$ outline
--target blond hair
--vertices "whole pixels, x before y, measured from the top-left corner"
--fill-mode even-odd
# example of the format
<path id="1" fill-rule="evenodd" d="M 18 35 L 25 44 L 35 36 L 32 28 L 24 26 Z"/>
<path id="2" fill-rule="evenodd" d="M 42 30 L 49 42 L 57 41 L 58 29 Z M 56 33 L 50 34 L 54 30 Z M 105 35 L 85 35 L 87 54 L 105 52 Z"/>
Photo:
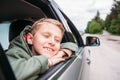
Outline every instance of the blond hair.
<path id="1" fill-rule="evenodd" d="M 42 24 L 50 23 L 56 25 L 62 32 L 64 35 L 64 31 L 65 31 L 63 26 L 59 21 L 49 18 L 43 18 L 38 20 L 32 25 L 31 29 L 31 33 L 34 34 L 35 34 L 36 30 L 38 30 Z"/>

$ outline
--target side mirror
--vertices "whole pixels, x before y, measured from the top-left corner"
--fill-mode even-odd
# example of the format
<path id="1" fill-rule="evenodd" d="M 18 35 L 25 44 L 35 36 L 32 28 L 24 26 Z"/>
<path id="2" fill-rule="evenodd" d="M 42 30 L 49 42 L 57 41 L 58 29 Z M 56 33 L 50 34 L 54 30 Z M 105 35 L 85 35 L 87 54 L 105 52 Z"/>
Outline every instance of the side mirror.
<path id="1" fill-rule="evenodd" d="M 87 36 L 86 39 L 86 46 L 99 46 L 100 45 L 100 41 L 98 37 L 91 36 Z"/>

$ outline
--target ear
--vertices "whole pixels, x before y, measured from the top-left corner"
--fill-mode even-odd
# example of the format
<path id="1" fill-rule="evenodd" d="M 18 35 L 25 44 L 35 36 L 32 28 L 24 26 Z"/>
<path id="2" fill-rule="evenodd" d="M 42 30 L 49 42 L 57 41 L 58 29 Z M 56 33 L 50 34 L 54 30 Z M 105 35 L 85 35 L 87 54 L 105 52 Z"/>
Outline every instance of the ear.
<path id="1" fill-rule="evenodd" d="M 30 45 L 34 44 L 33 43 L 33 35 L 30 33 L 28 33 L 27 36 L 27 43 Z"/>

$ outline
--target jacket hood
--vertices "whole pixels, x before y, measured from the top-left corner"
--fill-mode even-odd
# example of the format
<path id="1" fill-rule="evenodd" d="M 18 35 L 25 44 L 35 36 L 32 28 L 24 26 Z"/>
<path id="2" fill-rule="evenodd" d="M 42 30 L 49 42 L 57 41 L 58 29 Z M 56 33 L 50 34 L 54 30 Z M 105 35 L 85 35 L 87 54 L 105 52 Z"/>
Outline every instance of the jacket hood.
<path id="1" fill-rule="evenodd" d="M 15 47 L 23 49 L 24 51 L 30 55 L 32 55 L 32 53 L 24 38 L 25 38 L 27 33 L 30 32 L 31 26 L 26 26 L 22 32 L 21 31 L 20 35 L 13 39 L 10 43 L 9 49 L 10 48 Z"/>

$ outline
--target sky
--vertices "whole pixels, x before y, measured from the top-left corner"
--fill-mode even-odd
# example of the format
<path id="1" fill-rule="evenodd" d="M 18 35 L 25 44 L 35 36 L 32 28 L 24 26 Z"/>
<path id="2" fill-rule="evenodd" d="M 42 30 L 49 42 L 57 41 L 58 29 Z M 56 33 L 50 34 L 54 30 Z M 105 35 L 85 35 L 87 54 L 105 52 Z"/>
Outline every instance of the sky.
<path id="1" fill-rule="evenodd" d="M 110 9 L 111 9 L 113 4 L 113 0 L 55 0 L 55 2 L 59 5 L 62 10 L 71 20 L 77 28 L 79 30 L 83 30 L 83 32 L 86 28 L 88 20 L 89 21 L 94 18 L 94 17 L 97 13 L 98 10 L 100 12 L 100 16 L 104 21 L 106 17 L 106 15 L 110 13 Z"/>

